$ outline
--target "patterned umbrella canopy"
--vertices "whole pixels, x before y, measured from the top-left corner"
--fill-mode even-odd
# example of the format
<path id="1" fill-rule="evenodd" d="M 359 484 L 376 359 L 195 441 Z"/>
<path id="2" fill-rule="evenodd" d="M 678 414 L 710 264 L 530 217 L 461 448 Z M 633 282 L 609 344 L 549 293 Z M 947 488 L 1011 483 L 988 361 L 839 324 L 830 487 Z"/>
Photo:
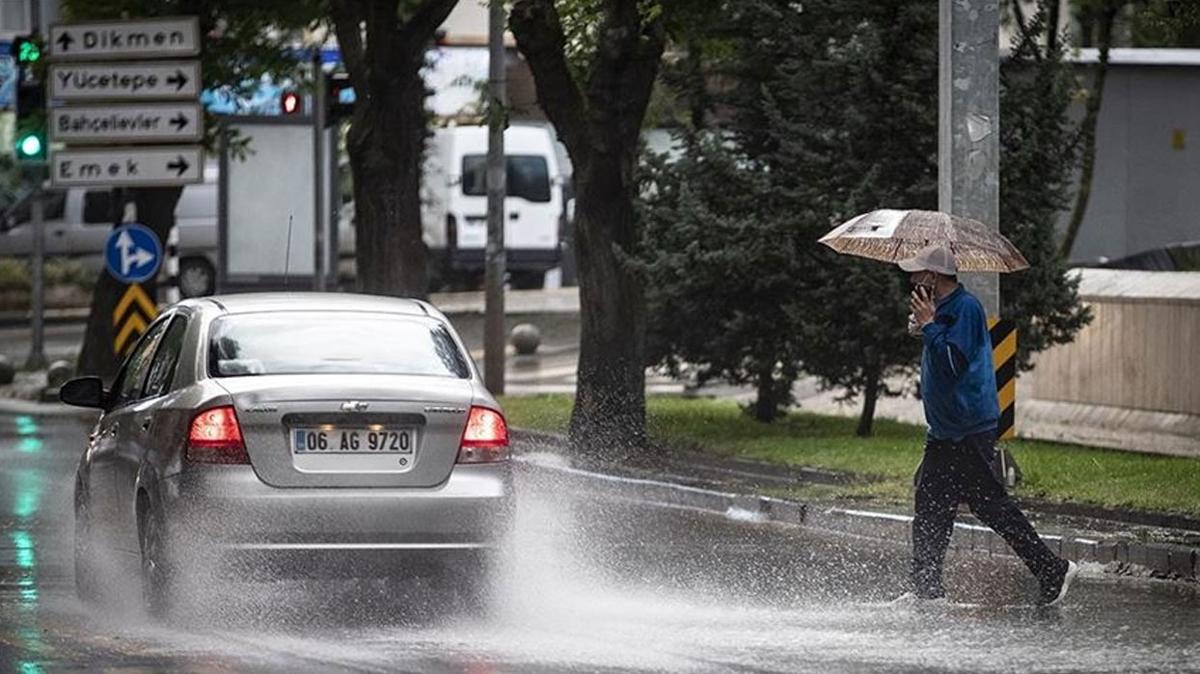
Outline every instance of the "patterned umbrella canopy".
<path id="1" fill-rule="evenodd" d="M 911 257 L 928 245 L 941 243 L 948 246 L 954 255 L 960 271 L 1014 272 L 1029 268 L 1030 264 L 1007 238 L 976 220 L 935 211 L 882 209 L 862 214 L 838 226 L 818 240 L 838 252 L 893 263 Z"/>

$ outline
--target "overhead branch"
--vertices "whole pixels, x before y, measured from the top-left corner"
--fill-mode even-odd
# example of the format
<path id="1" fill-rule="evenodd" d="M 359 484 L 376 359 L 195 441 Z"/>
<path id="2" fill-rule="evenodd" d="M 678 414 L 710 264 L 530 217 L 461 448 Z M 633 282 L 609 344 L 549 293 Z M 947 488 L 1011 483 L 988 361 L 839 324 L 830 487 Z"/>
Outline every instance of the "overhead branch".
<path id="1" fill-rule="evenodd" d="M 458 0 L 423 0 L 408 20 L 404 22 L 400 30 L 399 48 L 403 50 L 402 62 L 420 68 L 424 62 L 424 55 L 430 41 L 438 27 L 442 25 L 456 4 Z"/>
<path id="2" fill-rule="evenodd" d="M 517 45 L 533 72 L 538 101 L 577 162 L 587 150 L 585 146 L 585 104 L 579 88 L 567 64 L 565 53 L 566 42 L 561 20 L 552 0 L 516 0 L 510 13 L 510 27 L 517 41 Z"/>
<path id="3" fill-rule="evenodd" d="M 331 12 L 342 60 L 350 77 L 352 86 L 363 100 L 369 99 L 371 91 L 369 77 L 369 71 L 365 57 L 363 41 L 363 28 L 364 14 L 361 0 L 331 0 Z"/>
<path id="4" fill-rule="evenodd" d="M 588 98 L 597 118 L 606 123 L 615 123 L 623 145 L 627 145 L 635 140 L 653 89 L 666 39 L 666 31 L 661 15 L 644 22 L 636 2 L 629 0 L 610 0 L 600 32 L 598 48 L 588 82 Z M 602 102 L 607 102 L 615 109 L 601 114 L 599 109 Z"/>

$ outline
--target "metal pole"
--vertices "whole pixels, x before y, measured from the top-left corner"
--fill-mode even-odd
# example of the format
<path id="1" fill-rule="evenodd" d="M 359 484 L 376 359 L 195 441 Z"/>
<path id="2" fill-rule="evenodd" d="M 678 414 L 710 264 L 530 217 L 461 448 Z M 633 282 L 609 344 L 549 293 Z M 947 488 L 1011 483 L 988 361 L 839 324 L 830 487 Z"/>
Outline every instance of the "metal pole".
<path id="1" fill-rule="evenodd" d="M 44 268 L 45 244 L 44 215 L 40 177 L 34 182 L 34 190 L 31 200 L 32 253 L 31 266 L 31 307 L 32 311 L 31 334 L 31 350 L 26 362 L 26 369 L 43 369 L 48 361 L 44 351 Z"/>
<path id="2" fill-rule="evenodd" d="M 504 201 L 506 193 L 506 166 L 503 134 L 505 125 L 506 107 L 505 56 L 503 40 L 505 25 L 505 14 L 502 0 L 489 0 L 489 81 L 487 175 L 487 238 L 485 268 L 485 334 L 484 338 L 485 384 L 494 395 L 504 394 L 505 339 L 504 332 L 504 280 L 506 265 L 504 226 Z"/>
<path id="3" fill-rule="evenodd" d="M 326 288 L 325 263 L 325 231 L 324 196 L 325 186 L 323 178 L 324 166 L 325 88 L 324 74 L 321 65 L 321 54 L 319 49 L 314 49 L 312 62 L 314 83 L 314 108 L 312 112 L 314 152 L 313 168 L 314 176 L 314 249 L 313 258 L 314 290 L 323 292 Z"/>
<path id="4" fill-rule="evenodd" d="M 998 36 L 1000 11 L 998 2 L 968 3 L 955 0 L 939 0 L 939 210 L 974 218 L 998 230 L 999 226 L 999 71 Z M 999 317 L 999 281 L 997 273 L 970 273 L 962 275 L 962 281 L 980 300 L 989 316 Z"/>

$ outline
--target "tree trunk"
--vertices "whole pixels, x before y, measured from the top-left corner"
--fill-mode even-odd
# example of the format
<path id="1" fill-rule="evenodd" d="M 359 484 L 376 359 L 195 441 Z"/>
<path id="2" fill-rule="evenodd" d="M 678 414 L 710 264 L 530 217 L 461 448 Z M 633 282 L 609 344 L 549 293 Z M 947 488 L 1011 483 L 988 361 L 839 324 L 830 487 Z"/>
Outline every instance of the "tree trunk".
<path id="1" fill-rule="evenodd" d="M 755 420 L 764 423 L 771 423 L 778 417 L 778 402 L 775 395 L 775 384 L 773 374 L 773 368 L 767 367 L 758 372 L 756 386 L 756 399 L 753 407 Z"/>
<path id="2" fill-rule="evenodd" d="M 358 290 L 367 293 L 425 298 L 428 292 L 427 248 L 423 240 L 420 201 L 420 185 L 425 135 L 424 82 L 416 72 L 403 76 L 399 74 L 354 117 L 347 144 L 354 181 L 356 228 L 355 248 Z"/>
<path id="3" fill-rule="evenodd" d="M 1112 42 L 1112 31 L 1117 13 L 1116 9 L 1108 8 L 1098 17 L 1099 51 L 1099 58 L 1092 91 L 1087 102 L 1084 118 L 1081 125 L 1083 142 L 1082 161 L 1080 180 L 1075 203 L 1061 249 L 1062 256 L 1068 260 L 1085 216 L 1091 192 L 1095 166 L 1096 150 L 1096 130 L 1108 68 L 1109 52 Z"/>
<path id="4" fill-rule="evenodd" d="M 863 405 L 855 435 L 861 437 L 870 437 L 873 433 L 873 424 L 877 402 L 880 391 L 880 374 L 873 369 L 866 372 L 867 379 L 863 391 Z"/>
<path id="5" fill-rule="evenodd" d="M 635 215 L 629 186 L 621 177 L 633 174 L 632 152 L 625 157 L 597 157 L 577 170 L 578 199 L 575 235 L 581 314 L 580 349 L 576 398 L 570 422 L 570 440 L 579 450 L 602 455 L 622 453 L 643 447 L 645 438 L 645 377 L 644 370 L 645 310 L 642 284 L 633 271 L 618 257 L 617 248 L 630 251 L 636 243 Z"/>
<path id="6" fill-rule="evenodd" d="M 77 374 L 99 376 L 110 382 L 135 339 L 130 339 L 123 353 L 114 352 L 115 327 L 113 321 L 113 313 L 128 285 L 118 281 L 105 269 L 101 269 L 94 288 L 89 316 L 77 367 Z M 137 208 L 136 221 L 151 229 L 165 249 L 165 243 L 171 228 L 175 226 L 175 210 L 182 192 L 183 187 L 161 187 L 130 190 L 129 194 Z M 151 299 L 156 298 L 157 286 L 153 278 L 140 284 Z M 120 223 L 124 208 L 119 199 L 114 198 L 114 226 Z"/>

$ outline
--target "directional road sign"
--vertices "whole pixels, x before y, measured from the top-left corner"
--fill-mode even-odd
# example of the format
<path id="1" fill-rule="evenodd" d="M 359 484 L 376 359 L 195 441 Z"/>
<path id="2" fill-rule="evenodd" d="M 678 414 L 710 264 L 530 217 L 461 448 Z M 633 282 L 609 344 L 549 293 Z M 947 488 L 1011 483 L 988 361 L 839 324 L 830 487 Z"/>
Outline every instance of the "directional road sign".
<path id="1" fill-rule="evenodd" d="M 57 142 L 85 144 L 108 144 L 152 142 L 195 142 L 201 140 L 203 133 L 202 107 L 197 103 L 181 103 L 106 105 L 87 105 L 51 109 L 50 135 Z"/>
<path id="2" fill-rule="evenodd" d="M 105 243 L 105 254 L 106 266 L 110 274 L 122 283 L 139 283 L 153 277 L 157 272 L 162 256 L 162 248 L 157 236 L 149 229 L 143 225 L 135 223 L 121 225 L 113 229 Z"/>
<path id="3" fill-rule="evenodd" d="M 50 170 L 52 184 L 57 187 L 66 187 L 84 185 L 128 186 L 180 185 L 203 182 L 203 149 L 199 146 L 147 146 L 86 149 L 63 149 L 52 154 Z"/>
<path id="4" fill-rule="evenodd" d="M 130 283 L 112 313 L 113 329 L 113 349 L 116 356 L 123 357 L 136 342 L 157 315 L 157 307 L 139 283 Z"/>
<path id="5" fill-rule="evenodd" d="M 196 99 L 200 90 L 200 65 L 198 61 L 169 62 L 52 64 L 49 70 L 49 98 L 71 101 L 174 99 Z"/>
<path id="6" fill-rule="evenodd" d="M 200 50 L 198 18 L 194 17 L 180 17 L 129 21 L 96 22 L 52 25 L 50 29 L 49 42 L 52 57 L 54 61 L 92 59 L 184 57 L 197 55 Z"/>

